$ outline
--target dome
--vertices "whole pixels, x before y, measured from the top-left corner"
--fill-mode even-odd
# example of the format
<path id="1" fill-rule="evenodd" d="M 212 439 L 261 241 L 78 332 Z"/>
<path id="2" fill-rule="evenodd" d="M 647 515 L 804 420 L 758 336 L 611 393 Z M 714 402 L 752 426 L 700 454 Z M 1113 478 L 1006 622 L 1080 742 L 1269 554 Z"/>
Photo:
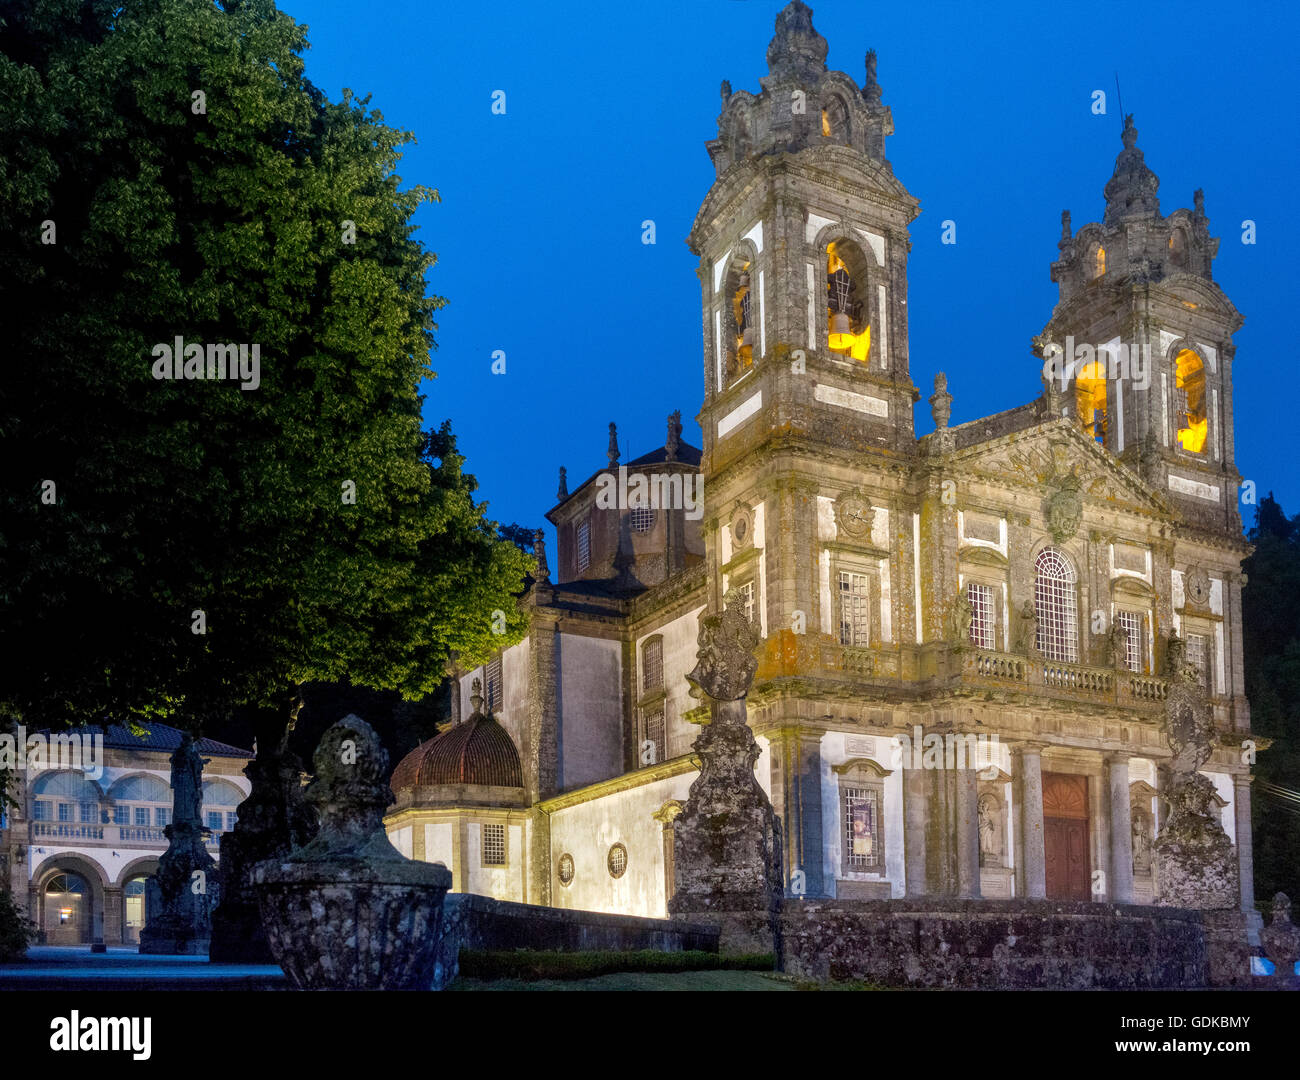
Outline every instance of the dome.
<path id="1" fill-rule="evenodd" d="M 478 785 L 519 788 L 523 786 L 522 771 L 519 755 L 509 734 L 491 716 L 477 712 L 469 718 L 421 745 L 404 757 L 393 772 L 390 786 L 399 797 L 403 789 L 447 785 Z"/>

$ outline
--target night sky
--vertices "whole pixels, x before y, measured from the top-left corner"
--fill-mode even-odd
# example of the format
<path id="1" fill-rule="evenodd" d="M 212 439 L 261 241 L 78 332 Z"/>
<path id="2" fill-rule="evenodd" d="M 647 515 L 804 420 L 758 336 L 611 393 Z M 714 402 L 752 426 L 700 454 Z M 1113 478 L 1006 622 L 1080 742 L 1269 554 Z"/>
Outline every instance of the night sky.
<path id="1" fill-rule="evenodd" d="M 624 462 L 664 443 L 666 413 L 681 408 L 687 442 L 702 444 L 695 416 L 702 399 L 700 290 L 685 236 L 715 175 L 703 144 L 716 135 L 720 81 L 757 93 L 780 0 L 707 0 L 650 4 L 431 3 L 426 0 L 284 0 L 283 9 L 310 27 L 307 75 L 334 100 L 345 86 L 372 99 L 388 123 L 415 134 L 399 170 L 404 182 L 439 188 L 443 201 L 418 212 L 419 238 L 439 257 L 428 286 L 451 303 L 438 314 L 437 381 L 427 385 L 426 418 L 432 425 L 449 416 L 493 518 L 537 526 L 553 502 L 560 463 L 574 485 L 605 464 L 608 422 L 617 421 Z M 924 396 L 914 412 L 918 436 L 933 428 L 926 402 L 936 370 L 947 371 L 956 424 L 1023 403 L 1039 393 L 1038 367 L 1028 344 L 1049 318 L 1057 293 L 1049 276 L 1065 208 L 1075 229 L 1102 216 L 1103 190 L 1121 146 L 1115 75 L 1149 165 L 1160 178 L 1161 212 L 1191 206 L 1193 189 L 1203 187 L 1212 235 L 1222 237 L 1214 278 L 1247 320 L 1235 338 L 1236 461 L 1243 476 L 1300 513 L 1300 492 L 1283 418 L 1295 413 L 1295 339 L 1283 322 L 1296 305 L 1297 263 L 1296 5 L 1078 3 L 890 4 L 825 0 L 814 4 L 814 26 L 830 43 L 828 65 L 862 82 L 864 51 L 877 49 L 879 80 L 898 132 L 885 145 L 895 173 L 922 205 L 911 234 L 909 305 L 912 378 Z M 939 243 L 944 219 L 957 222 L 957 245 Z M 506 351 L 506 375 L 490 373 L 494 349 Z M 657 245 L 640 242 L 645 218 L 656 222 Z M 1091 112 L 1094 90 L 1107 93 L 1107 115 Z M 1240 242 L 1245 219 L 1256 222 L 1257 244 Z M 506 115 L 490 111 L 495 90 L 506 91 Z"/>

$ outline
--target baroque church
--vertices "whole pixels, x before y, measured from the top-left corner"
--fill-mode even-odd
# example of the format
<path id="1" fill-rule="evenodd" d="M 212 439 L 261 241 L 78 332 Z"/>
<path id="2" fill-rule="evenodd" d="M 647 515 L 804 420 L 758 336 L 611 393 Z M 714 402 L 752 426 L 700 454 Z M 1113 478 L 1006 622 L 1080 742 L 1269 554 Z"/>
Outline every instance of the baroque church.
<path id="1" fill-rule="evenodd" d="M 943 374 L 934 375 L 933 433 L 917 439 L 908 334 L 908 231 L 920 208 L 885 156 L 893 125 L 869 51 L 862 83 L 826 67 L 827 44 L 798 0 L 779 13 L 758 93 L 722 86 L 716 137 L 706 145 L 717 172 L 688 237 L 699 262 L 703 340 L 702 449 L 684 443 L 674 415 L 663 446 L 623 463 L 612 424 L 606 465 L 570 490 L 564 472 L 549 518 L 559 534 L 552 571 L 540 540 L 527 637 L 476 670 L 455 669 L 451 726 L 407 756 L 393 773 L 388 835 L 406 856 L 447 865 L 456 890 L 541 905 L 663 917 L 674 890 L 673 824 L 699 771 L 691 748 L 709 709 L 688 691 L 702 612 L 739 602 L 762 636 L 747 717 L 761 751 L 755 770 L 781 824 L 786 895 L 814 898 L 1017 897 L 1151 904 L 1162 896 L 1153 847 L 1167 818 L 1170 749 L 1163 723 L 1172 651 L 1194 664 L 1218 740 L 1201 773 L 1213 783 L 1219 821 L 1234 847 L 1240 906 L 1255 925 L 1251 847 L 1249 710 L 1244 691 L 1240 563 L 1245 556 L 1233 446 L 1232 335 L 1243 319 L 1211 277 L 1216 248 L 1199 190 L 1191 208 L 1164 213 L 1130 116 L 1099 220 L 1073 231 L 1068 212 L 1050 270 L 1059 300 L 1034 344 L 1044 367 L 1038 397 L 1002 413 L 954 426 Z"/>

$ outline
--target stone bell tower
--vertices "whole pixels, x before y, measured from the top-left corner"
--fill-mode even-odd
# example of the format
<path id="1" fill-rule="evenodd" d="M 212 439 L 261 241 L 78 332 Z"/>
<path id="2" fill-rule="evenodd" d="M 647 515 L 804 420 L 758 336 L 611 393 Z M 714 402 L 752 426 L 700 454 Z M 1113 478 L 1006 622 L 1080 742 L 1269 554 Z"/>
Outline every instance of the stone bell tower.
<path id="1" fill-rule="evenodd" d="M 1153 487 L 1169 496 L 1193 525 L 1214 532 L 1240 533 L 1237 495 L 1240 478 L 1234 463 L 1232 388 L 1233 335 L 1244 319 L 1212 279 L 1212 264 L 1220 241 L 1210 235 L 1202 191 L 1195 191 L 1192 208 L 1161 214 L 1156 174 L 1146 165 L 1131 114 L 1122 131 L 1123 147 L 1104 191 L 1106 206 L 1102 222 L 1086 224 L 1072 235 L 1069 211 L 1063 213 L 1059 258 L 1050 268 L 1060 296 L 1050 321 L 1035 344 L 1051 377 L 1047 390 L 1051 413 L 1076 417 L 1084 431 L 1142 474 Z M 1064 353 L 1072 345 L 1074 359 Z"/>
<path id="2" fill-rule="evenodd" d="M 866 52 L 863 82 L 826 67 L 828 43 L 813 26 L 811 9 L 795 0 L 778 14 L 758 94 L 723 84 L 717 137 L 707 144 L 717 177 L 698 212 L 688 242 L 698 257 L 702 300 L 704 401 L 698 418 L 704 433 L 705 535 L 711 608 L 733 589 L 762 636 L 756 687 L 772 686 L 822 669 L 828 653 L 842 647 L 840 589 L 850 589 L 856 644 L 881 644 L 913 632 L 911 608 L 896 599 L 911 594 L 912 558 L 893 534 L 913 525 L 906 488 L 916 448 L 911 409 L 919 396 L 909 374 L 907 309 L 908 228 L 920 210 L 885 158 L 885 140 L 895 129 L 877 81 L 875 53 Z M 816 777 L 821 731 L 796 723 L 788 706 L 756 698 L 749 722 L 771 740 L 773 802 L 787 838 L 786 881 L 797 867 L 807 874 L 807 895 L 822 892 L 819 795 L 800 778 Z"/>

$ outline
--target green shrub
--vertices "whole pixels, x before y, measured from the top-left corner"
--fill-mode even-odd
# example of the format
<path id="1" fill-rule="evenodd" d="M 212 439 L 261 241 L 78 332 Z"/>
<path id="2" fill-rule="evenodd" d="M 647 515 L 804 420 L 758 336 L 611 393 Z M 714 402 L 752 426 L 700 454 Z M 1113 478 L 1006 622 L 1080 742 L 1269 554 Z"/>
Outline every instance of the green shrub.
<path id="1" fill-rule="evenodd" d="M 575 980 L 617 973 L 667 973 L 707 970 L 771 971 L 775 966 L 772 954 L 722 955 L 701 951 L 662 952 L 653 950 L 568 952 L 525 950 L 508 951 L 461 950 L 459 960 L 460 975 L 468 979 Z"/>
<path id="2" fill-rule="evenodd" d="M 17 906 L 8 890 L 0 887 L 0 962 L 8 962 L 24 958 L 28 945 L 36 938 L 36 929 Z"/>

